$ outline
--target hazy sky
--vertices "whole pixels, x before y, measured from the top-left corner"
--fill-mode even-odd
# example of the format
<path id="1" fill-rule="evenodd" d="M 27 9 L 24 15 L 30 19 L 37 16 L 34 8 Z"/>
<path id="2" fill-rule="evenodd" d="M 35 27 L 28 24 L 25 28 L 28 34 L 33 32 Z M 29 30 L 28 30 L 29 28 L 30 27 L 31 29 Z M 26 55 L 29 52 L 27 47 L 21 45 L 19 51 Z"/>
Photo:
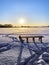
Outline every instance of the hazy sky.
<path id="1" fill-rule="evenodd" d="M 18 23 L 18 19 L 22 17 L 26 19 L 27 23 L 29 23 L 35 25 L 49 25 L 49 0 L 0 0 L 0 23 L 4 24 L 5 23 L 12 23 L 13 24 Z"/>

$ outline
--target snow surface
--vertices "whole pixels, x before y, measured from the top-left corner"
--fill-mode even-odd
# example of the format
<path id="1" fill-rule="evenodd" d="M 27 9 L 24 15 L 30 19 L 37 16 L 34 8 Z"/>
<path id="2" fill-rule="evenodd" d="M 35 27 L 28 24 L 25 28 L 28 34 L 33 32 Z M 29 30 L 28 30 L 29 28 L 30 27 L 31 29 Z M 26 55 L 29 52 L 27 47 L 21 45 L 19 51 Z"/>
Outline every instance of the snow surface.
<path id="1" fill-rule="evenodd" d="M 18 57 L 20 52 L 20 46 L 21 46 L 21 42 L 19 41 L 19 39 L 18 39 L 18 35 L 8 35 L 6 34 L 6 35 L 0 35 L 0 44 L 9 44 L 10 47 L 10 49 L 7 50 L 2 52 L 0 52 L 0 65 L 17 65 Z M 26 65 L 49 65 L 49 63 L 48 63 L 49 61 L 48 61 L 49 60 L 49 42 L 45 42 L 41 44 L 40 42 L 36 42 L 37 45 L 38 45 L 39 49 L 36 46 L 34 43 L 29 43 L 29 46 L 32 51 L 33 56 L 35 54 L 35 56 L 31 58 L 26 64 Z M 25 60 L 28 58 L 31 57 L 31 55 L 29 51 L 27 44 L 25 41 L 23 46 L 23 52 L 22 52 L 22 56 L 21 56 L 21 63 L 19 65 L 24 65 L 24 64 L 21 64 L 23 62 L 25 63 Z M 8 48 L 8 46 L 4 46 L 2 48 L 0 48 L 0 50 Z M 46 58 L 48 62 L 45 61 Z M 44 42 L 46 39 L 43 39 Z M 15 39 L 15 38 L 17 38 Z M 44 54 L 46 54 L 44 55 Z M 48 58 L 48 59 L 47 59 Z M 37 60 L 36 59 L 37 59 Z M 35 61 L 34 60 L 35 60 Z"/>

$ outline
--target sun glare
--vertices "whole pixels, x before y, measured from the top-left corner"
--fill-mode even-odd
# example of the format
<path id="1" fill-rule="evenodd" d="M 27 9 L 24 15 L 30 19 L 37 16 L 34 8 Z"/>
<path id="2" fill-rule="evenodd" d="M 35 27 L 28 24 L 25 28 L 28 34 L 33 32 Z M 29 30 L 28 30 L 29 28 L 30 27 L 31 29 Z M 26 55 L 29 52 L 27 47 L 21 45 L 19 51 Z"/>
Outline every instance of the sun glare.
<path id="1" fill-rule="evenodd" d="M 24 18 L 20 18 L 19 20 L 19 24 L 21 24 L 21 25 L 25 23 L 25 19 Z"/>

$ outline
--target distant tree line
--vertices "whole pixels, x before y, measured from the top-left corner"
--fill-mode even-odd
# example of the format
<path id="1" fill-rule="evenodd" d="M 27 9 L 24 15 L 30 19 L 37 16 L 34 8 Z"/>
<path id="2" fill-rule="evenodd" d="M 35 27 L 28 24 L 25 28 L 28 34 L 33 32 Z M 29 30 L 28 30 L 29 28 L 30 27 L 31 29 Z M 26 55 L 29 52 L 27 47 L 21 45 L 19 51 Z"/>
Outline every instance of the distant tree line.
<path id="1" fill-rule="evenodd" d="M 1 24 L 0 23 L 0 28 L 9 28 L 13 27 L 12 24 L 3 24 L 5 25 Z"/>

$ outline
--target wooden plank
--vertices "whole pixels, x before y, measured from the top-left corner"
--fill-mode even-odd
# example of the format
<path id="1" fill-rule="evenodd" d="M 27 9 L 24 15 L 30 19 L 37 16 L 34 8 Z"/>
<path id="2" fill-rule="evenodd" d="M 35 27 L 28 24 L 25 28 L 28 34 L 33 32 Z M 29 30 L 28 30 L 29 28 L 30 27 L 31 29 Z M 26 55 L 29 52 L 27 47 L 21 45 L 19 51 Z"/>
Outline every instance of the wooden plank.
<path id="1" fill-rule="evenodd" d="M 29 43 L 28 37 L 26 37 L 26 42 Z"/>
<path id="2" fill-rule="evenodd" d="M 34 37 L 32 38 L 34 43 L 35 43 L 35 38 Z"/>
<path id="3" fill-rule="evenodd" d="M 39 40 L 42 44 L 42 40 L 43 36 L 21 36 L 22 39 L 25 38 L 27 43 L 30 41 L 27 39 L 32 38 L 34 43 L 35 43 L 35 38 L 39 38 Z"/>
<path id="4" fill-rule="evenodd" d="M 31 38 L 36 37 L 34 38 L 42 37 L 43 39 L 43 36 L 20 36 L 23 38 L 27 38 L 25 37 Z"/>
<path id="5" fill-rule="evenodd" d="M 39 40 L 42 44 L 42 37 L 39 37 Z"/>

